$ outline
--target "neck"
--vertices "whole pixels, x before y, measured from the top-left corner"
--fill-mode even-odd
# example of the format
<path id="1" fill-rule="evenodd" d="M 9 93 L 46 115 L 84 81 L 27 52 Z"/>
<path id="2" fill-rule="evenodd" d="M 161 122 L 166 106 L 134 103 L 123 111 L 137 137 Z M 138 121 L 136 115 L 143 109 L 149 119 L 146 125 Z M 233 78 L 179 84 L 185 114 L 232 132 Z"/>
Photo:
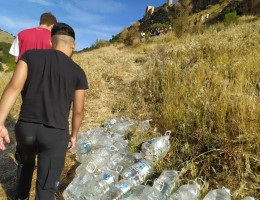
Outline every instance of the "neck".
<path id="1" fill-rule="evenodd" d="M 38 27 L 40 28 L 44 28 L 49 30 L 50 32 L 51 30 L 51 26 L 48 26 L 44 24 L 42 24 Z"/>
<path id="2" fill-rule="evenodd" d="M 52 49 L 58 50 L 62 52 L 68 56 L 69 57 L 73 56 L 72 55 L 72 49 L 70 49 L 64 46 L 60 45 L 59 45 L 54 48 Z"/>

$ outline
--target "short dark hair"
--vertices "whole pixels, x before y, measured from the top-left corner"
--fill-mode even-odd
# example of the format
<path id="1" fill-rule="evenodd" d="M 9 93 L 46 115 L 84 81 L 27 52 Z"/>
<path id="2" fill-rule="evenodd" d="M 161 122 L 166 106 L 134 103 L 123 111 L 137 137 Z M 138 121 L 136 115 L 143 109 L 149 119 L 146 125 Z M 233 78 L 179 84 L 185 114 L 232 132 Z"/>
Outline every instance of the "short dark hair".
<path id="1" fill-rule="evenodd" d="M 46 24 L 47 26 L 51 26 L 52 24 L 56 24 L 57 22 L 56 17 L 49 12 L 50 13 L 43 13 L 40 18 L 40 25 L 42 24 Z"/>
<path id="2" fill-rule="evenodd" d="M 51 37 L 53 37 L 55 35 L 66 35 L 74 38 L 75 41 L 75 33 L 73 29 L 73 28 L 68 25 L 64 23 L 58 23 L 54 25 L 51 31 Z"/>

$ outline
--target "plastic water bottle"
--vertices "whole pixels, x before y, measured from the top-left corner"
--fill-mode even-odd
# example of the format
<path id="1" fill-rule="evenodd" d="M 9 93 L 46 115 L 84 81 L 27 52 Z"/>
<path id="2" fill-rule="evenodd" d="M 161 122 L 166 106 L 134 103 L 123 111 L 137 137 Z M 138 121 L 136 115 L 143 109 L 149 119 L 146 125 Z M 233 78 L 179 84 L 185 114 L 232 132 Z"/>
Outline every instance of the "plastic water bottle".
<path id="1" fill-rule="evenodd" d="M 125 180 L 123 179 L 121 180 L 117 183 L 110 187 L 110 188 L 107 193 L 106 193 L 99 199 L 104 200 L 118 200 L 122 198 L 120 197 L 123 197 L 133 186 L 131 182 L 132 181 Z"/>
<path id="2" fill-rule="evenodd" d="M 72 151 L 71 149 L 71 153 L 75 154 L 77 152 L 79 144 L 80 146 L 82 141 L 83 143 L 85 139 L 86 140 L 92 136 L 101 135 L 108 135 L 107 130 L 107 129 L 103 127 L 99 127 L 94 129 L 88 130 L 90 131 L 82 132 L 78 133 L 77 137 L 77 141 L 78 141 L 75 148 Z"/>
<path id="3" fill-rule="evenodd" d="M 83 189 L 82 189 L 84 185 L 85 184 L 93 179 L 93 175 L 91 173 L 87 172 L 84 172 L 86 173 L 76 176 L 66 189 L 64 190 L 63 195 L 64 199 L 67 200 L 80 200 L 80 197 Z"/>
<path id="4" fill-rule="evenodd" d="M 251 196 L 246 196 L 246 197 L 241 200 L 255 200 L 255 198 Z"/>
<path id="5" fill-rule="evenodd" d="M 155 160 L 156 161 L 163 157 L 168 151 L 170 148 L 170 142 L 169 140 L 171 131 L 166 131 L 165 136 L 158 137 L 148 141 L 142 144 L 142 151 L 144 152 L 146 160 L 147 159 L 153 161 Z"/>
<path id="6" fill-rule="evenodd" d="M 200 185 L 195 181 L 191 181 L 194 183 L 192 184 L 189 183 L 181 186 L 180 187 L 180 188 L 167 199 L 171 200 L 199 200 L 200 196 L 200 190 L 202 189 Z"/>
<path id="7" fill-rule="evenodd" d="M 224 187 L 221 189 L 216 189 L 209 192 L 203 199 L 204 200 L 231 200 L 231 194 L 229 189 Z"/>
<path id="8" fill-rule="evenodd" d="M 134 186 L 129 193 L 125 195 L 123 199 L 130 200 L 163 200 L 163 195 L 156 189 L 150 186 L 146 185 L 136 185 L 138 186 Z"/>
<path id="9" fill-rule="evenodd" d="M 165 170 L 167 171 L 163 171 L 159 177 L 159 178 L 154 181 L 153 188 L 155 188 L 162 193 L 163 196 L 168 197 L 173 189 L 173 191 L 175 191 L 179 185 L 178 172 L 174 170 Z"/>
<path id="10" fill-rule="evenodd" d="M 92 173 L 100 169 L 107 169 L 107 163 L 108 163 L 111 156 L 111 155 L 115 154 L 116 150 L 115 148 L 102 147 L 100 148 L 94 149 L 88 156 L 85 160 L 76 170 L 76 174 L 84 173 L 86 170 Z"/>
<path id="11" fill-rule="evenodd" d="M 122 116 L 121 118 L 115 118 L 108 121 L 103 124 L 105 127 L 110 127 L 115 124 L 119 122 L 121 122 L 125 120 Z"/>
<path id="12" fill-rule="evenodd" d="M 135 186 L 125 195 L 123 199 L 128 200 L 140 200 L 141 197 L 146 187 L 145 185 L 137 185 Z"/>
<path id="13" fill-rule="evenodd" d="M 89 138 L 79 141 L 79 145 L 77 149 L 78 149 L 76 155 L 76 160 L 77 160 L 82 163 L 85 161 L 88 156 L 89 153 L 93 148 L 108 147 L 112 146 L 112 140 L 110 139 L 105 135 L 101 135 L 99 134 L 91 136 Z"/>
<path id="14" fill-rule="evenodd" d="M 139 123 L 136 131 L 140 133 L 147 132 L 149 130 L 150 126 L 150 121 L 152 121 L 152 119 L 148 119 L 150 120 L 146 120 L 142 121 Z"/>
<path id="15" fill-rule="evenodd" d="M 138 161 L 144 158 L 144 153 L 142 152 L 136 152 L 131 155 L 136 159 L 134 160 Z"/>
<path id="16" fill-rule="evenodd" d="M 99 200 L 109 189 L 110 185 L 118 181 L 119 172 L 122 169 L 119 169 L 119 171 L 116 171 L 107 170 L 104 172 L 103 172 L 98 176 L 84 186 L 83 193 L 81 196 L 82 199 L 89 199 L 93 200 L 95 199 Z"/>
<path id="17" fill-rule="evenodd" d="M 126 119 L 128 120 L 121 121 L 117 123 L 112 126 L 111 127 L 109 130 L 112 139 L 121 138 L 125 138 L 125 135 L 130 132 L 133 132 L 135 130 L 136 126 L 136 121 L 132 119 Z"/>
<path id="18" fill-rule="evenodd" d="M 108 161 L 107 165 L 109 169 L 113 170 L 114 169 L 118 167 L 116 166 L 121 166 L 123 170 L 128 167 L 134 164 L 135 163 L 135 159 L 134 158 L 129 152 L 130 151 L 126 149 L 122 149 L 124 150 L 119 151 L 113 155 L 112 155 Z"/>
<path id="19" fill-rule="evenodd" d="M 148 160 L 144 159 L 142 159 L 133 165 L 123 171 L 121 175 L 125 180 L 130 180 L 135 185 L 142 184 L 148 176 L 150 173 L 152 169 L 152 162 Z"/>

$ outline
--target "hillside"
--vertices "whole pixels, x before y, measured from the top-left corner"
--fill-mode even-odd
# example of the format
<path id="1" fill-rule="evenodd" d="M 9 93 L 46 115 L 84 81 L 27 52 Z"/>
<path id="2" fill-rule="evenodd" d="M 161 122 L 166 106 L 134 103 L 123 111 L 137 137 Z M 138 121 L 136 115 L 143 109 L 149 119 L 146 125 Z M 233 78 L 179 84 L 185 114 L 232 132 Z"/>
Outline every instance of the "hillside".
<path id="1" fill-rule="evenodd" d="M 224 186 L 230 189 L 232 193 L 232 200 L 239 200 L 249 195 L 259 198 L 260 142 L 259 136 L 260 132 L 260 67 L 260 18 L 255 16 L 245 16 L 229 24 L 220 22 L 212 25 L 199 24 L 195 26 L 187 23 L 180 34 L 175 31 L 149 39 L 128 48 L 121 44 L 102 48 L 87 52 L 75 54 L 73 58 L 85 71 L 88 78 L 90 89 L 86 91 L 85 116 L 80 132 L 99 126 L 104 122 L 116 117 L 126 116 L 142 120 L 147 119 L 153 119 L 151 129 L 148 134 L 141 136 L 133 133 L 130 139 L 129 146 L 132 152 L 139 150 L 142 142 L 161 134 L 166 130 L 171 130 L 171 148 L 166 157 L 157 164 L 153 172 L 154 178 L 164 169 L 174 169 L 180 171 L 180 178 L 182 185 L 200 176 L 205 182 L 205 186 L 201 192 L 202 198 L 211 189 L 220 188 Z M 1 160 L 0 167 L 4 173 L 0 173 L 0 199 L 12 198 L 14 193 L 15 173 L 14 151 L 15 147 L 14 137 L 12 133 L 12 142 L 1 156 Z M 66 165 L 62 177 L 60 189 L 56 199 L 62 200 L 62 192 L 72 180 L 75 175 L 75 169 L 79 165 L 72 154 L 68 153 L 66 159 Z M 10 131 L 18 115 L 20 100 L 18 100 L 8 120 Z M 10 77 L 11 73 L 5 73 L 0 79 L 2 88 Z M 35 174 L 31 196 L 34 198 Z M 219 9 L 218 5 L 211 8 L 212 12 Z M 190 15 L 190 19 L 195 17 Z"/>
<path id="2" fill-rule="evenodd" d="M 12 35 L 0 29 L 0 42 L 12 43 L 14 41 L 15 37 Z"/>

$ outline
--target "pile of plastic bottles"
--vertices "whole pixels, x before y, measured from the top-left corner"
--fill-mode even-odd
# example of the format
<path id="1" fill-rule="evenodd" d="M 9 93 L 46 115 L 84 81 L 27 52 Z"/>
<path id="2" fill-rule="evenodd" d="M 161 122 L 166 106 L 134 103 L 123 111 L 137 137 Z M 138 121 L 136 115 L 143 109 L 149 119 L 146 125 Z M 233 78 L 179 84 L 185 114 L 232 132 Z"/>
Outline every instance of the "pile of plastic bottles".
<path id="1" fill-rule="evenodd" d="M 200 192 L 203 187 L 195 180 L 179 187 L 179 183 L 178 172 L 174 170 L 169 170 L 163 171 L 159 177 L 154 182 L 152 186 L 146 184 L 157 161 L 166 155 L 170 148 L 170 131 L 168 131 L 162 136 L 154 138 L 142 144 L 141 151 L 131 154 L 127 147 L 128 141 L 124 138 L 128 133 L 137 131 L 141 135 L 145 133 L 149 130 L 151 120 L 147 120 L 139 122 L 129 118 L 117 118 L 107 122 L 102 126 L 86 132 L 79 133 L 77 137 L 78 142 L 72 153 L 76 155 L 76 159 L 82 164 L 76 170 L 76 176 L 64 191 L 63 196 L 65 200 L 118 200 L 122 199 L 131 200 L 200 200 Z M 231 195 L 230 190 L 226 188 L 213 190 L 208 193 L 203 200 L 231 200 Z M 254 197 L 247 197 L 243 200 L 254 200 Z"/>

